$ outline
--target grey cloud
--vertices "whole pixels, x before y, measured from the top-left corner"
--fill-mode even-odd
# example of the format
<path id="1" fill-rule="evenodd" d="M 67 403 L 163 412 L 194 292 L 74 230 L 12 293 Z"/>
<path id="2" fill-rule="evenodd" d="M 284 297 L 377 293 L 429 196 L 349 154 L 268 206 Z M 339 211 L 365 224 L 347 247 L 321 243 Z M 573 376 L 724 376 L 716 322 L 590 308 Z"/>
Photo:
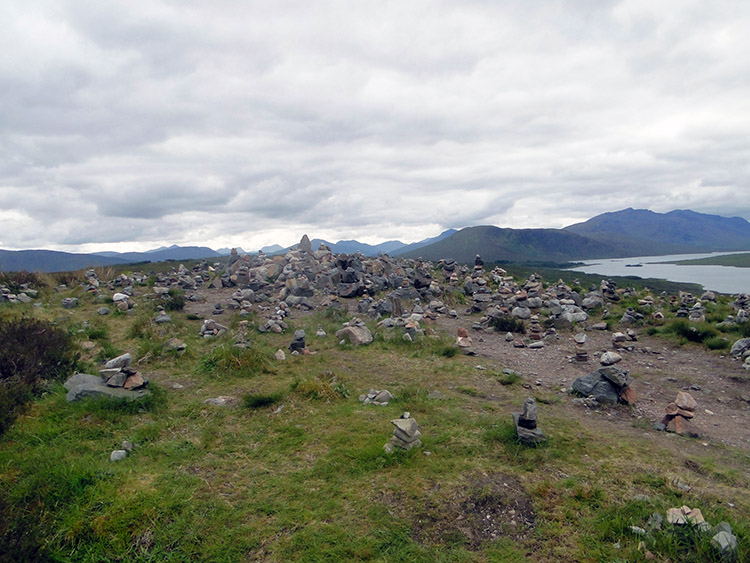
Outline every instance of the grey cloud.
<path id="1" fill-rule="evenodd" d="M 0 47 L 14 56 L 0 64 L 0 202 L 15 227 L 2 239 L 4 246 L 71 246 L 118 241 L 187 243 L 307 230 L 362 237 L 378 231 L 425 238 L 445 228 L 488 222 L 506 226 L 546 226 L 630 206 L 665 211 L 678 206 L 750 217 L 748 206 L 736 203 L 749 183 L 750 91 L 750 5 L 739 0 L 700 4 L 584 0 L 562 3 L 441 2 L 422 4 L 395 2 L 349 6 L 334 2 L 149 2 L 50 2 L 0 7 L 5 28 Z"/>

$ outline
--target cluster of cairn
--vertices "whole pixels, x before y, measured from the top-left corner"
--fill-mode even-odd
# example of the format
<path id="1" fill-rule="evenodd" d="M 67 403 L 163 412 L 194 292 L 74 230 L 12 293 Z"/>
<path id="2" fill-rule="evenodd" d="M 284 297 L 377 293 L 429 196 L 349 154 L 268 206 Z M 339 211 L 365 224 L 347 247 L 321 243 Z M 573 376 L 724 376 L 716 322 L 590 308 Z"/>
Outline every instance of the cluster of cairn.
<path id="1" fill-rule="evenodd" d="M 695 410 L 698 404 L 688 392 L 680 391 L 673 402 L 669 403 L 665 408 L 665 415 L 661 422 L 654 424 L 657 430 L 672 432 L 681 435 L 695 437 L 699 436 L 698 432 L 693 423 L 691 422 L 695 415 Z"/>
<path id="2" fill-rule="evenodd" d="M 15 293 L 8 287 L 0 284 L 0 303 L 8 302 L 11 303 L 30 303 L 38 296 L 38 291 L 30 288 L 28 284 L 21 284 L 17 293 Z"/>

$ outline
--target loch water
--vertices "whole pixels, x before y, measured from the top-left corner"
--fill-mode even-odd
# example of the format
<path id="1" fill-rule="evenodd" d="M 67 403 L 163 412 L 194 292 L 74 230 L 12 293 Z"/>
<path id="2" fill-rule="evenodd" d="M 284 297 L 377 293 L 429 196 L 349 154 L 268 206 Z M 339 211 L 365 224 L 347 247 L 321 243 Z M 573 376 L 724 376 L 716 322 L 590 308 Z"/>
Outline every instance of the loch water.
<path id="1" fill-rule="evenodd" d="M 678 282 L 693 283 L 700 284 L 705 289 L 729 294 L 750 293 L 750 268 L 739 268 L 730 266 L 665 264 L 664 262 L 733 254 L 728 252 L 717 252 L 713 253 L 687 254 L 622 258 L 612 259 L 584 260 L 583 265 L 570 270 L 590 274 L 599 274 L 603 276 L 637 276 L 641 278 L 655 278 Z"/>

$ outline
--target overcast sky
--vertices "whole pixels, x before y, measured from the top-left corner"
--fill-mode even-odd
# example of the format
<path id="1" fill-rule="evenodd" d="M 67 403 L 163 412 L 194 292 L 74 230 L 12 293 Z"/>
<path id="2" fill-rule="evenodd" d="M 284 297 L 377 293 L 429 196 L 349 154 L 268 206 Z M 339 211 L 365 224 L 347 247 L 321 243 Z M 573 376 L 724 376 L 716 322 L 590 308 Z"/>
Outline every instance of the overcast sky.
<path id="1" fill-rule="evenodd" d="M 255 249 L 267 244 L 295 244 L 303 233 L 333 241 L 351 238 L 375 244 L 389 239 L 416 241 L 448 229 L 487 223 L 505 227 L 560 227 L 621 208 L 688 209 L 750 219 L 750 3 L 746 1 L 641 0 L 395 1 L 212 1 L 0 0 L 0 249 L 45 248 L 71 251 L 142 250 L 172 243 Z"/>

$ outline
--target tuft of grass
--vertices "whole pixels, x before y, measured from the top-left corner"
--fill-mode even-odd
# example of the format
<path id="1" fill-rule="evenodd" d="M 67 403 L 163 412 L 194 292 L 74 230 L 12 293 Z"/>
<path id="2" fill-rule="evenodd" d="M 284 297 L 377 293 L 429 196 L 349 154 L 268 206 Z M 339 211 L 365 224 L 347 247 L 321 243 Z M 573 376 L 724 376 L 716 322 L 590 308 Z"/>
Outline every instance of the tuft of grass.
<path id="1" fill-rule="evenodd" d="M 662 328 L 662 333 L 667 334 L 672 334 L 685 339 L 690 342 L 698 343 L 702 343 L 709 338 L 718 337 L 720 333 L 716 328 L 707 323 L 691 323 L 684 319 L 676 319 Z"/>
<path id="2" fill-rule="evenodd" d="M 197 369 L 198 373 L 222 377 L 228 376 L 245 377 L 253 377 L 267 373 L 272 373 L 271 355 L 267 349 L 256 346 L 245 348 L 240 348 L 227 343 L 223 343 L 204 355 L 199 359 Z"/>
<path id="3" fill-rule="evenodd" d="M 295 380 L 291 386 L 292 391 L 307 399 L 320 400 L 335 400 L 348 398 L 351 394 L 348 388 L 343 382 L 339 381 L 335 375 L 331 374 L 325 374 L 321 376 L 307 377 L 301 380 Z"/>
<path id="4" fill-rule="evenodd" d="M 499 383 L 505 386 L 512 385 L 522 380 L 522 376 L 518 373 L 514 371 L 510 371 L 507 373 L 500 373 L 495 376 Z"/>
<path id="5" fill-rule="evenodd" d="M 729 340 L 723 337 L 717 336 L 713 336 L 708 338 L 703 342 L 706 347 L 711 350 L 725 350 L 730 348 L 731 344 Z"/>

